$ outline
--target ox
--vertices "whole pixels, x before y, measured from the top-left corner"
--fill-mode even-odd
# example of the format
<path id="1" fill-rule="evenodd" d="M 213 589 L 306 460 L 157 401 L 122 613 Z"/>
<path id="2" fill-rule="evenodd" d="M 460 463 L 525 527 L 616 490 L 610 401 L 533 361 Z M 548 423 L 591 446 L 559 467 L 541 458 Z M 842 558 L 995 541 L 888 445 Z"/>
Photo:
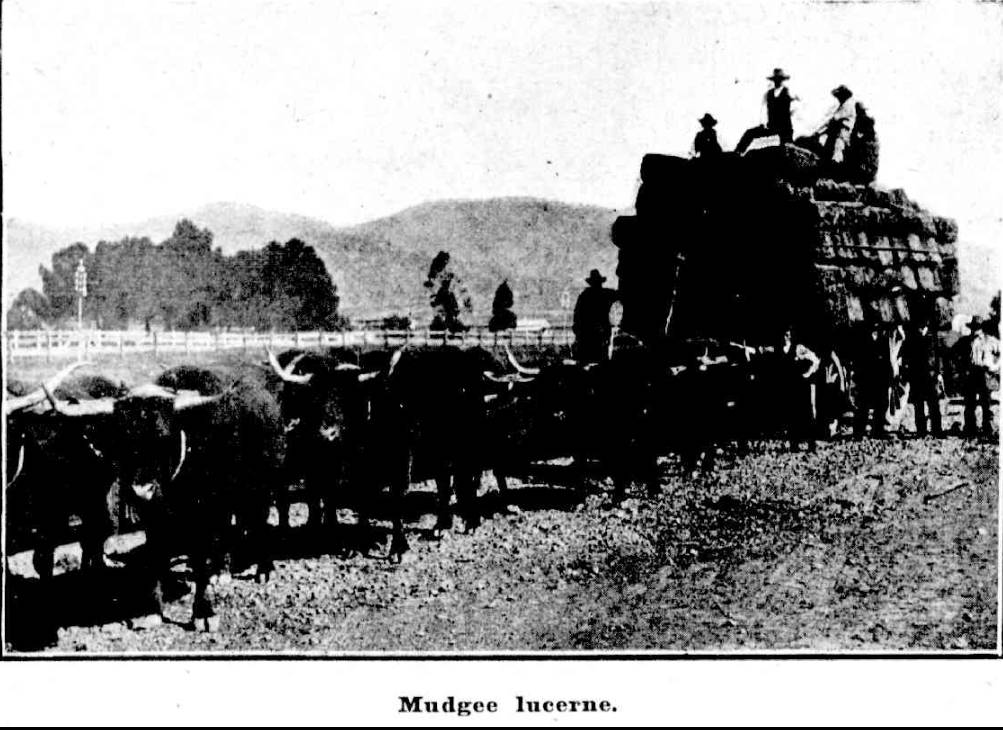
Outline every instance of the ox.
<path id="1" fill-rule="evenodd" d="M 643 481 L 650 496 L 659 492 L 657 457 L 672 450 L 678 453 L 687 472 L 698 465 L 702 456 L 706 456 L 705 467 L 712 463 L 715 440 L 743 437 L 741 412 L 747 407 L 743 396 L 752 375 L 746 358 L 734 352 L 712 356 L 704 346 L 697 351 L 654 351 L 631 340 L 614 351 L 610 360 L 586 364 L 569 360 L 539 368 L 526 368 L 508 351 L 509 363 L 523 379 L 514 385 L 515 398 L 527 401 L 523 408 L 535 423 L 546 425 L 538 430 L 546 439 L 532 438 L 523 449 L 523 458 L 553 458 L 557 455 L 574 456 L 579 472 L 583 472 L 586 459 L 598 460 L 613 479 L 615 501 L 623 498 L 631 481 Z"/>
<path id="2" fill-rule="evenodd" d="M 168 575 L 172 555 L 186 553 L 196 581 L 192 620 L 195 629 L 212 630 L 219 624 L 207 589 L 214 562 L 227 559 L 227 550 L 234 546 L 233 514 L 246 534 L 241 544 L 256 567 L 259 581 L 267 580 L 273 569 L 269 544 L 268 515 L 282 467 L 284 437 L 277 401 L 265 390 L 253 382 L 238 381 L 216 395 L 171 391 L 156 385 L 136 387 L 124 397 L 77 404 L 55 402 L 59 412 L 68 419 L 106 419 L 111 440 L 105 447 L 122 489 L 137 506 L 146 534 L 146 554 L 150 579 L 150 614 L 160 616 L 163 611 L 163 583 Z"/>
<path id="3" fill-rule="evenodd" d="M 385 487 L 390 489 L 393 524 L 390 557 L 397 560 L 409 549 L 402 525 L 402 500 L 411 482 L 435 479 L 438 497 L 436 531 L 450 529 L 453 517 L 449 502 L 454 490 L 468 530 L 476 527 L 481 519 L 474 500 L 484 459 L 485 401 L 489 395 L 483 372 L 495 365 L 486 351 L 443 348 L 434 350 L 401 350 L 366 363 L 368 371 L 323 355 L 289 354 L 268 356 L 273 368 L 286 384 L 281 400 L 290 435 L 290 463 L 302 473 L 319 524 L 319 501 L 329 502 L 327 523 L 337 523 L 331 507 L 337 502 L 333 487 L 347 483 L 353 490 L 361 524 L 367 525 L 374 495 Z"/>
<path id="4" fill-rule="evenodd" d="M 8 552 L 32 533 L 33 564 L 41 580 L 52 578 L 55 546 L 68 536 L 71 515 L 80 517 L 81 569 L 89 569 L 104 566 L 103 546 L 112 529 L 106 498 L 114 482 L 113 470 L 103 450 L 102 422 L 98 419 L 66 419 L 54 406 L 56 397 L 77 404 L 120 393 L 122 387 L 101 376 L 69 377 L 71 372 L 87 363 L 77 362 L 64 369 L 31 393 L 6 399 Z"/>

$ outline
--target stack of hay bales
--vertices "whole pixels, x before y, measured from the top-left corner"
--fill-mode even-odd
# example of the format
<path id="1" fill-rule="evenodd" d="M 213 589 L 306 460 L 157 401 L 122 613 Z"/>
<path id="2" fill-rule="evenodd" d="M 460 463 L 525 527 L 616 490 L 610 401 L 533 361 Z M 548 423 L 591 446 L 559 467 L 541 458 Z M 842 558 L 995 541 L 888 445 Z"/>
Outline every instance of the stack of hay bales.
<path id="1" fill-rule="evenodd" d="M 944 324 L 951 316 L 951 300 L 958 291 L 956 251 L 957 228 L 953 221 L 929 214 L 900 191 L 819 179 L 818 159 L 794 145 L 751 151 L 742 158 L 728 153 L 710 161 L 647 154 L 642 162 L 635 216 L 622 216 L 613 225 L 612 238 L 619 251 L 620 294 L 624 305 L 623 327 L 646 342 L 702 337 L 762 343 L 775 340 L 785 326 L 798 327 L 804 340 L 822 348 L 835 346 L 862 328 L 878 323 L 893 324 L 934 315 Z"/>

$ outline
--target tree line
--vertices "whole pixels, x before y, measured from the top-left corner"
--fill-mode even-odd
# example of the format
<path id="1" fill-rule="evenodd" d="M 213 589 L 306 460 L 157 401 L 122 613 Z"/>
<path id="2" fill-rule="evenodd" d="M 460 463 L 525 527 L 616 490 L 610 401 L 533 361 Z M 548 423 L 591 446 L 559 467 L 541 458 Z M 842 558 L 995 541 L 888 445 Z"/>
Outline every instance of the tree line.
<path id="1" fill-rule="evenodd" d="M 157 245 L 148 238 L 126 237 L 116 242 L 100 241 L 92 250 L 80 241 L 53 253 L 50 267 L 41 266 L 42 291 L 27 288 L 18 294 L 8 314 L 8 329 L 32 329 L 74 326 L 77 316 L 78 295 L 75 286 L 76 270 L 82 261 L 87 273 L 87 295 L 82 306 L 85 325 L 105 329 L 149 329 L 179 330 L 232 329 L 263 331 L 346 329 L 348 321 L 338 313 L 339 296 L 329 273 L 313 247 L 294 237 L 283 244 L 274 241 L 257 250 L 241 251 L 229 257 L 213 246 L 213 233 L 185 219 L 178 222 L 171 236 Z M 441 250 L 434 258 L 423 282 L 434 314 L 430 330 L 463 331 L 470 326 L 462 320 L 473 314 L 469 293 L 450 265 L 450 253 Z M 495 331 L 515 328 L 514 295 L 506 280 L 496 290 L 489 329 Z M 407 316 L 388 317 L 383 327 L 403 330 L 412 324 Z"/>
<path id="2" fill-rule="evenodd" d="M 19 293 L 8 315 L 9 329 L 32 329 L 44 326 L 65 326 L 77 318 L 77 296 L 74 277 L 81 260 L 87 270 L 87 292 L 82 311 L 87 324 L 103 329 L 154 328 L 181 330 L 220 328 L 267 330 L 341 329 L 346 323 L 338 313 L 339 298 L 333 280 L 313 247 L 295 238 L 283 244 L 273 241 L 260 250 L 242 251 L 230 257 L 212 246 L 213 234 L 186 219 L 178 222 L 171 236 L 157 245 L 147 237 L 98 242 L 92 251 L 84 243 L 74 243 L 53 254 L 50 267 L 41 266 L 42 292 L 29 288 Z"/>

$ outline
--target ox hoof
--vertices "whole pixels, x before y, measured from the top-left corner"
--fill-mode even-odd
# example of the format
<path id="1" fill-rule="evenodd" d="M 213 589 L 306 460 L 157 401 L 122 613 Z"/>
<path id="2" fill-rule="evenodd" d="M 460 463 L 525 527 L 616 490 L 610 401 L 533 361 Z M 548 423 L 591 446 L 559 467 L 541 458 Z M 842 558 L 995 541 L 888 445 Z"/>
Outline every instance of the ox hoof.
<path id="1" fill-rule="evenodd" d="M 220 627 L 220 620 L 218 616 L 211 616 L 209 617 L 192 619 L 195 632 L 213 633 L 218 632 Z"/>
<path id="2" fill-rule="evenodd" d="M 146 630 L 155 628 L 161 626 L 163 623 L 163 617 L 159 614 L 150 614 L 145 616 L 134 618 L 129 623 L 129 627 L 134 630 Z"/>
<path id="3" fill-rule="evenodd" d="M 210 577 L 209 581 L 210 585 L 216 585 L 223 586 L 231 584 L 233 582 L 233 578 L 232 574 L 228 572 L 224 572 Z"/>
<path id="4" fill-rule="evenodd" d="M 262 572 L 256 574 L 255 579 L 258 584 L 265 584 L 269 582 L 271 573 L 269 572 Z"/>

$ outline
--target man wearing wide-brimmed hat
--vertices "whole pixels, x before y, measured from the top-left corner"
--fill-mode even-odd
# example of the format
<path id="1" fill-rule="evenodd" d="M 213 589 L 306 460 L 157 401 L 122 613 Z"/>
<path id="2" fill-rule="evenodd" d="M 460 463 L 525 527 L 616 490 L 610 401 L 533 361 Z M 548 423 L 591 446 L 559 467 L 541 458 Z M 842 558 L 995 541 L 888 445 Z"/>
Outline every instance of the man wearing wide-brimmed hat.
<path id="1" fill-rule="evenodd" d="M 717 156 L 721 154 L 722 150 L 717 138 L 716 132 L 714 128 L 718 122 L 710 113 L 705 113 L 703 117 L 698 120 L 703 127 L 701 131 L 697 133 L 693 145 L 693 155 L 698 158 L 709 158 Z"/>
<path id="2" fill-rule="evenodd" d="M 743 154 L 753 140 L 758 138 L 777 135 L 781 144 L 786 144 L 791 142 L 793 138 L 793 127 L 791 119 L 793 108 L 799 98 L 792 94 L 785 83 L 791 77 L 780 68 L 775 68 L 772 74 L 766 78 L 774 85 L 765 93 L 763 102 L 764 114 L 763 124 L 746 131 L 735 150 L 739 154 Z"/>
<path id="3" fill-rule="evenodd" d="M 825 122 L 819 127 L 814 136 L 819 140 L 823 158 L 835 164 L 842 164 L 844 157 L 844 153 L 854 127 L 856 116 L 856 104 L 853 98 L 853 92 L 843 84 L 833 89 L 831 93 L 837 99 L 837 104 L 829 113 Z"/>
<path id="4" fill-rule="evenodd" d="M 968 341 L 968 361 L 964 380 L 965 402 L 965 422 L 964 426 L 966 434 L 973 435 L 977 434 L 976 421 L 976 409 L 981 408 L 982 414 L 981 429 L 982 435 L 991 435 L 992 431 L 991 398 L 990 393 L 999 378 L 1000 368 L 1000 344 L 994 332 L 992 323 L 980 317 L 973 317 L 969 325 L 971 335 Z"/>
<path id="5" fill-rule="evenodd" d="M 612 328 L 610 321 L 610 310 L 617 297 L 616 292 L 603 286 L 606 280 L 597 269 L 592 269 L 586 280 L 588 287 L 580 295 L 576 303 L 573 316 L 573 329 L 575 336 L 575 355 L 581 362 L 597 362 L 607 358 Z"/>
<path id="6" fill-rule="evenodd" d="M 910 387 L 909 398 L 914 407 L 916 434 L 924 437 L 928 432 L 928 419 L 930 430 L 934 436 L 942 436 L 942 421 L 940 405 L 940 389 L 942 381 L 942 367 L 938 341 L 930 326 L 931 315 L 917 317 L 913 330 L 906 338 L 901 351 L 905 375 Z"/>

